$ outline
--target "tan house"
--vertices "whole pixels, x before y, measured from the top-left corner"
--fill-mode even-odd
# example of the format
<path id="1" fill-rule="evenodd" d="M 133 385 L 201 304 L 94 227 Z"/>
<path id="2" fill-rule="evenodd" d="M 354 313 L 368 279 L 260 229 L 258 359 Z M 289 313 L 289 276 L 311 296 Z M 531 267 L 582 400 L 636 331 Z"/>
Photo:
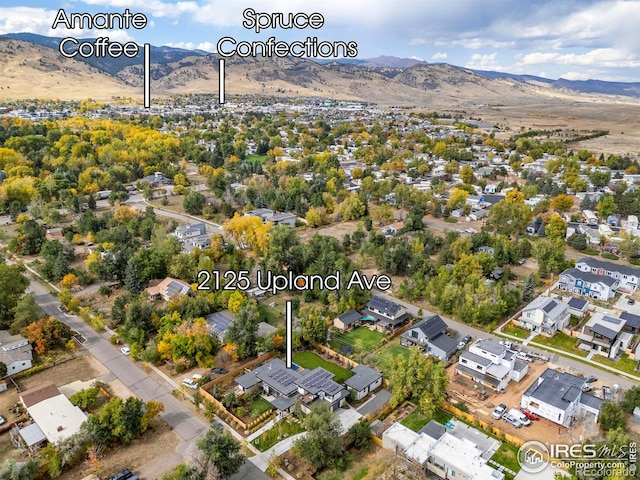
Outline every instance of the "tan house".
<path id="1" fill-rule="evenodd" d="M 161 298 L 167 301 L 177 295 L 181 296 L 188 295 L 191 291 L 191 285 L 188 283 L 179 279 L 168 277 L 158 283 L 151 282 L 149 287 L 146 289 L 150 299 L 153 300 Z"/>

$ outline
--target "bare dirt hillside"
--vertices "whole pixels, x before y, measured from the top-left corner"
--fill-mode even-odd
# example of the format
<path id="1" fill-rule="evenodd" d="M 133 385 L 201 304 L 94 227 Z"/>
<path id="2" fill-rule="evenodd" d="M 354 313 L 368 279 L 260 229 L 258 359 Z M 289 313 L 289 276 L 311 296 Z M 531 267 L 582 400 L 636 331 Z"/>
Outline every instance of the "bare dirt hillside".
<path id="1" fill-rule="evenodd" d="M 125 84 L 120 80 L 110 76 L 82 62 L 65 58 L 55 50 L 30 43 L 7 39 L 0 39 L 0 99 L 8 100 L 30 98 L 55 98 L 63 100 L 92 98 L 98 100 L 109 100 L 116 96 L 124 96 L 141 95 L 141 90 Z"/>

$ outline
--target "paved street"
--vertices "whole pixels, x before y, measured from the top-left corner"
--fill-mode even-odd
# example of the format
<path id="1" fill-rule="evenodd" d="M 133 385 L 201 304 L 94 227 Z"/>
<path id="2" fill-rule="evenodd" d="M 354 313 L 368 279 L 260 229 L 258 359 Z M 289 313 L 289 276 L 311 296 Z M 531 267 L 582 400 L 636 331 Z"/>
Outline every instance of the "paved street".
<path id="1" fill-rule="evenodd" d="M 188 458 L 194 447 L 196 439 L 209 427 L 206 422 L 194 414 L 176 398 L 171 395 L 171 387 L 164 383 L 159 383 L 151 378 L 128 357 L 124 355 L 91 327 L 86 324 L 78 317 L 65 315 L 58 308 L 60 304 L 42 285 L 32 279 L 29 286 L 29 291 L 33 293 L 37 302 L 46 314 L 55 317 L 85 337 L 85 348 L 105 366 L 113 376 L 117 378 L 137 396 L 145 401 L 154 400 L 162 402 L 164 406 L 164 412 L 160 415 L 170 425 L 183 441 L 176 452 L 168 452 L 163 462 L 171 468 L 181 462 L 184 458 Z M 238 480 L 264 480 L 268 477 L 248 461 L 233 479 Z M 158 466 L 158 473 L 162 473 L 166 470 Z M 154 477 L 148 476 L 149 480 Z"/>

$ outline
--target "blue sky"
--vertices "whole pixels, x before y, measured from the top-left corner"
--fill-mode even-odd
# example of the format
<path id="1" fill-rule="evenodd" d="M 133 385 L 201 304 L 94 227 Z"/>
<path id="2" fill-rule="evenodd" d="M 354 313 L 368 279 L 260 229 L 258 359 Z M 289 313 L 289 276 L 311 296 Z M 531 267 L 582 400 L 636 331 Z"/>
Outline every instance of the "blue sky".
<path id="1" fill-rule="evenodd" d="M 265 40 L 271 36 L 283 41 L 303 40 L 309 35 L 328 41 L 356 41 L 360 59 L 384 55 L 416 58 L 429 62 L 443 62 L 471 68 L 529 74 L 555 78 L 640 81 L 640 1 L 556 0 L 552 1 L 496 0 L 252 0 L 70 0 L 58 2 L 49 0 L 3 0 L 0 9 L 0 33 L 29 32 L 52 36 L 106 36 L 104 31 L 74 32 L 50 29 L 57 10 L 63 7 L 67 13 L 123 12 L 125 8 L 148 15 L 149 26 L 143 30 L 112 31 L 107 34 L 113 40 L 202 49 L 213 52 L 220 37 L 230 36 L 238 40 Z M 257 12 L 308 13 L 319 12 L 326 21 L 320 30 L 307 29 L 295 30 L 271 29 L 257 34 L 242 27 L 242 11 L 250 7 Z"/>

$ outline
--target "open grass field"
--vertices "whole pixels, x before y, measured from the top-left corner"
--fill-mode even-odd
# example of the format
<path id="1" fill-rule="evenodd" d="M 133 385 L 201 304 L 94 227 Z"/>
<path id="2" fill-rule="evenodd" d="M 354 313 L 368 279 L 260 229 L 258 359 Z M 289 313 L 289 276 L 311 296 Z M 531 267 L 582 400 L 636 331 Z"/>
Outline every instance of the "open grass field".
<path id="1" fill-rule="evenodd" d="M 600 364 L 609 366 L 633 375 L 638 375 L 636 369 L 638 362 L 629 357 L 627 354 L 623 354 L 618 361 L 611 360 L 607 358 L 600 355 L 594 355 L 592 360 Z"/>
<path id="2" fill-rule="evenodd" d="M 395 359 L 401 356 L 408 358 L 410 354 L 410 350 L 400 344 L 400 339 L 396 338 L 367 356 L 365 363 L 369 364 L 380 370 L 386 378 L 389 378 Z"/>
<path id="3" fill-rule="evenodd" d="M 299 352 L 294 354 L 293 359 L 294 363 L 306 369 L 313 369 L 317 367 L 321 367 L 329 371 L 335 375 L 334 381 L 341 383 L 345 381 L 353 375 L 352 372 L 333 363 L 329 362 L 312 352 Z"/>
<path id="4" fill-rule="evenodd" d="M 502 330 L 502 333 L 509 335 L 511 335 L 522 339 L 526 339 L 529 335 L 531 333 L 527 330 L 510 324 Z"/>
<path id="5" fill-rule="evenodd" d="M 376 331 L 373 331 L 365 327 L 360 327 L 343 334 L 332 334 L 331 348 L 337 351 L 344 345 L 351 346 L 354 350 L 361 351 L 371 351 L 377 347 L 385 336 L 384 334 Z"/>
<path id="6" fill-rule="evenodd" d="M 576 348 L 577 339 L 563 333 L 559 332 L 550 338 L 540 335 L 536 336 L 532 341 L 534 343 L 541 344 L 540 345 L 552 347 L 584 357 L 588 356 L 586 351 Z"/>

